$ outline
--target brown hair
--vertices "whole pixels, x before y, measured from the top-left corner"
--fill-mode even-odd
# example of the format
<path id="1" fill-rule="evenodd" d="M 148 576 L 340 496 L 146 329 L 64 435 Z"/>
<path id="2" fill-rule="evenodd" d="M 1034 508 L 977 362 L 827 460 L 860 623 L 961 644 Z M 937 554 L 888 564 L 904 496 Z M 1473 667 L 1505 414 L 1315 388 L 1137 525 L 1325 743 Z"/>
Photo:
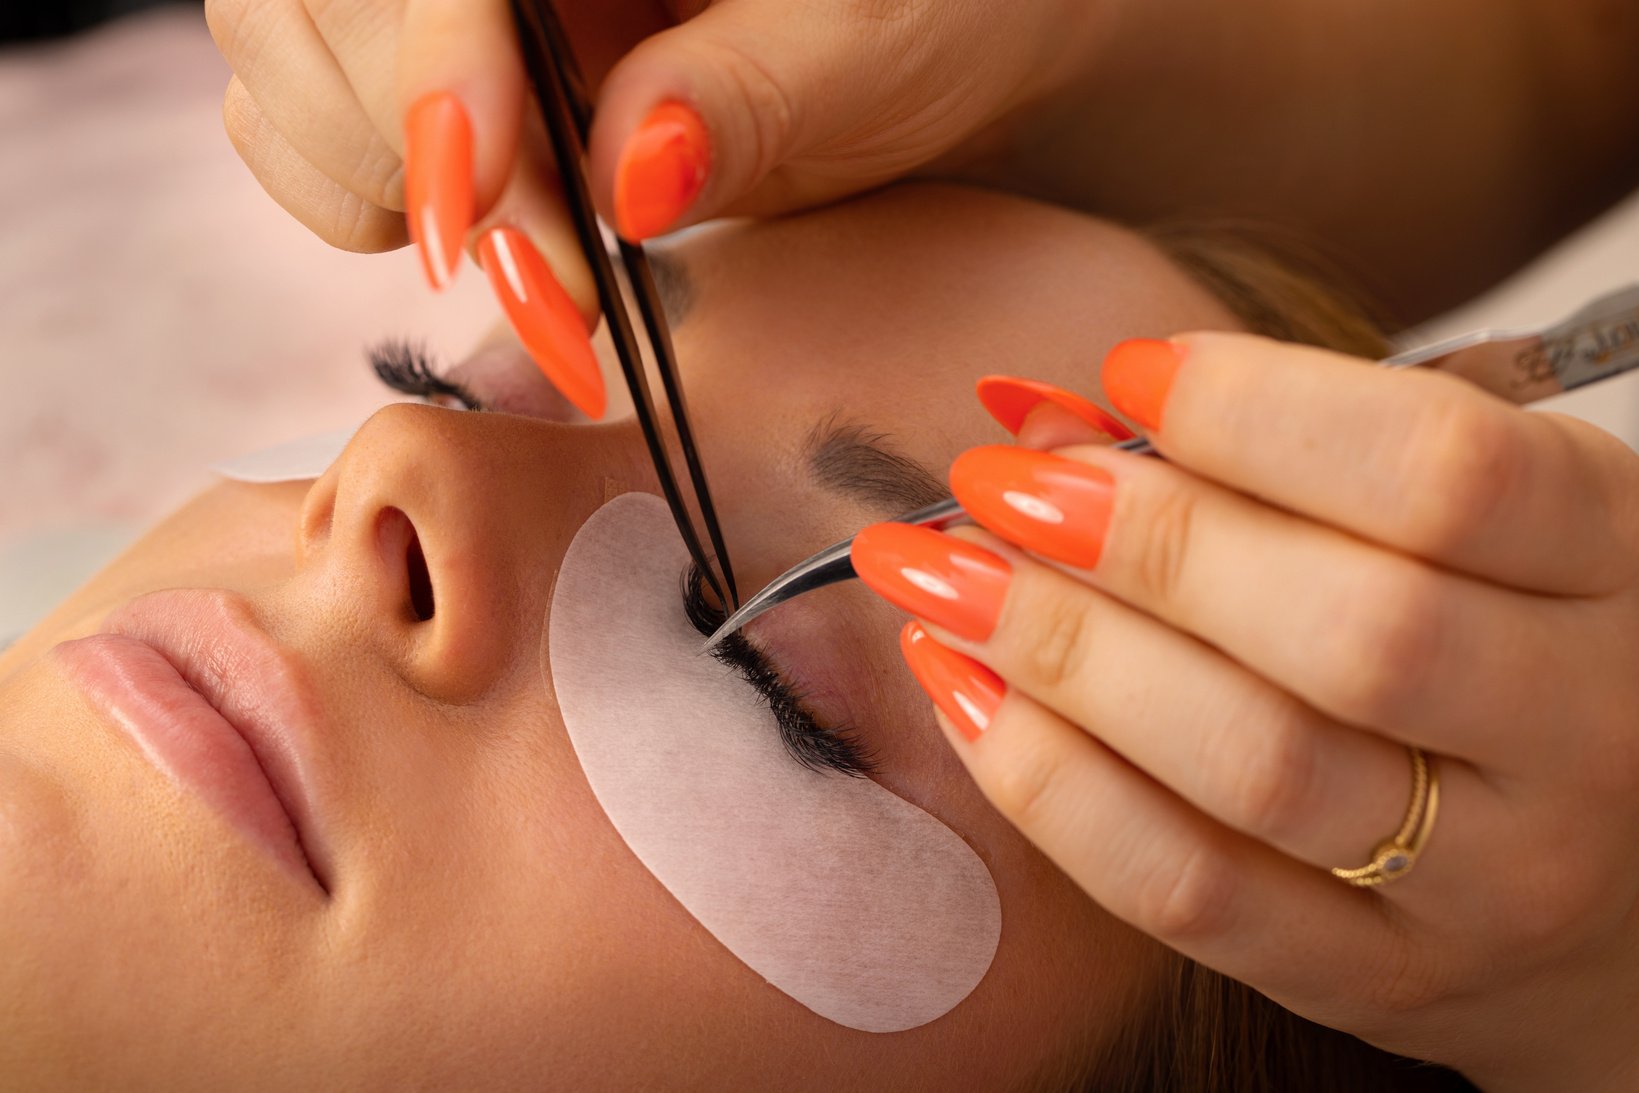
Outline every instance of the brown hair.
<path id="1" fill-rule="evenodd" d="M 1277 232 L 1248 225 L 1208 224 L 1181 222 L 1151 228 L 1143 233 L 1178 265 L 1226 305 L 1251 331 L 1279 340 L 1319 346 L 1370 359 L 1381 359 L 1392 351 L 1374 309 L 1316 249 Z"/>
<path id="2" fill-rule="evenodd" d="M 1347 1034 L 1303 1019 L 1246 985 L 1170 952 L 1156 993 L 1137 1005 L 1134 1019 L 1081 1066 L 1041 1083 L 1049 1088 L 1121 1093 L 1283 1093 L 1294 1091 L 1345 1093 L 1472 1091 L 1475 1087 L 1455 1071 L 1389 1054 Z M 1312 254 L 1241 229 L 1183 224 L 1151 229 L 1146 235 L 1218 298 L 1255 333 L 1380 360 L 1391 348 L 1368 309 L 1346 291 L 1329 286 L 1339 283 Z"/>

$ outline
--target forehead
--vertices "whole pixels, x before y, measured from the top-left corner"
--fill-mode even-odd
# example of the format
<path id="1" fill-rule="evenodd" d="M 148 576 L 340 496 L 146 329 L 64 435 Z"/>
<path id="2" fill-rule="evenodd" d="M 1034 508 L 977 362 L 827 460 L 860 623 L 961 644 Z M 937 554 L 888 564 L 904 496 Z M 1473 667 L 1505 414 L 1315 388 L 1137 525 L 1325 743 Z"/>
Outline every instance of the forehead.
<path id="1" fill-rule="evenodd" d="M 1168 336 L 1189 328 L 1239 325 L 1225 307 L 1138 233 L 1081 214 L 1013 197 L 955 187 L 923 185 L 901 187 L 812 214 L 767 222 L 732 224 L 682 240 L 673 253 L 688 272 L 671 294 L 688 305 L 687 323 L 707 325 L 716 340 L 752 340 L 757 328 L 778 329 L 788 352 L 840 351 L 841 363 L 864 354 L 926 357 L 935 352 L 954 367 L 1004 365 L 1051 367 L 1065 360 L 1085 379 L 1109 346 L 1125 337 Z"/>
<path id="2" fill-rule="evenodd" d="M 815 213 L 770 222 L 732 224 L 684 238 L 671 251 L 684 283 L 671 294 L 689 303 L 679 327 L 680 356 L 701 372 L 701 384 L 721 388 L 717 393 L 760 416 L 789 411 L 811 419 L 841 411 L 910 439 L 935 460 L 1001 435 L 973 398 L 973 383 L 984 374 L 1003 373 L 1050 381 L 1101 401 L 1096 368 L 1109 348 L 1127 337 L 1164 337 L 1189 329 L 1240 327 L 1226 307 L 1135 232 L 1069 211 L 1012 197 L 954 187 L 920 185 L 901 187 Z"/>

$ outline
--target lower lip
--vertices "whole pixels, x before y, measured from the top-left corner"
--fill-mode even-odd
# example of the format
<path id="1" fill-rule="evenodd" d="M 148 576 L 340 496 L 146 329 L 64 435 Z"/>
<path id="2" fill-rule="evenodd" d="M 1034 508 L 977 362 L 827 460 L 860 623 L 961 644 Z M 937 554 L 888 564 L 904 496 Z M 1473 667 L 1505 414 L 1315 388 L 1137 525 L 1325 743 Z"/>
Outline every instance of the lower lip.
<path id="1" fill-rule="evenodd" d="M 55 652 L 71 677 L 98 708 L 136 743 L 151 763 L 176 782 L 191 789 L 240 832 L 310 883 L 315 877 L 297 839 L 297 831 L 246 741 L 226 718 L 186 682 L 169 660 L 148 644 L 131 637 L 101 634 L 61 644 Z"/>

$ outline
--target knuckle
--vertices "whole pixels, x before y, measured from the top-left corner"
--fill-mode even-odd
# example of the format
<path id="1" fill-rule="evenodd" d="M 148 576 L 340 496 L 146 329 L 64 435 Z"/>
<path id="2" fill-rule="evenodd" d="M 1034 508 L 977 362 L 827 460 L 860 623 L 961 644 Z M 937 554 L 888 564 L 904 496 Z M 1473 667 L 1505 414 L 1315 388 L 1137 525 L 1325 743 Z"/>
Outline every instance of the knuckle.
<path id="1" fill-rule="evenodd" d="M 748 186 L 767 175 L 783 162 L 795 131 L 798 115 L 797 105 L 781 78 L 753 53 L 725 45 L 714 60 L 721 76 L 730 86 L 733 101 L 743 104 L 744 112 L 739 119 L 739 132 L 751 172 L 747 180 Z"/>
<path id="2" fill-rule="evenodd" d="M 1139 594 L 1152 604 L 1173 602 L 1177 599 L 1191 552 L 1198 504 L 1197 494 L 1183 484 L 1171 484 L 1139 501 L 1139 490 L 1128 491 L 1125 495 L 1136 510 L 1130 513 L 1117 512 L 1111 522 L 1124 529 L 1137 529 L 1136 539 L 1127 550 L 1128 556 L 1135 558 L 1132 573 Z M 1117 505 L 1122 503 L 1123 493 L 1117 492 Z"/>
<path id="3" fill-rule="evenodd" d="M 343 49 L 350 53 L 381 42 L 385 33 L 391 25 L 387 18 L 393 6 L 381 2 L 359 3 L 355 0 L 301 0 L 311 21 L 334 50 Z"/>
<path id="4" fill-rule="evenodd" d="M 1214 848 L 1203 844 L 1181 858 L 1158 866 L 1136 887 L 1135 908 L 1136 925 L 1162 942 L 1176 945 L 1202 941 L 1223 936 L 1232 928 L 1239 880 L 1230 862 Z"/>
<path id="5" fill-rule="evenodd" d="M 1243 760 L 1234 764 L 1229 804 L 1233 824 L 1250 835 L 1277 844 L 1288 844 L 1314 820 L 1309 807 L 1318 763 L 1315 734 L 1298 716 L 1289 713 L 1264 720 L 1268 727 L 1252 747 L 1240 746 Z"/>
<path id="6" fill-rule="evenodd" d="M 1053 749 L 1034 747 L 1014 756 L 991 777 L 989 795 L 996 808 L 1023 832 L 1039 832 L 1053 811 L 1058 788 L 1062 783 L 1063 754 Z"/>
<path id="7" fill-rule="evenodd" d="M 858 18 L 866 21 L 895 23 L 905 19 L 917 17 L 928 9 L 930 0 L 853 0 L 849 6 L 851 13 Z"/>
<path id="8" fill-rule="evenodd" d="M 1369 1011 L 1387 1022 L 1383 1027 L 1398 1027 L 1403 1018 L 1424 1012 L 1445 998 L 1449 992 L 1438 954 L 1425 951 L 1405 940 L 1397 938 L 1376 961 L 1370 963 L 1362 987 L 1362 1000 Z"/>
<path id="9" fill-rule="evenodd" d="M 382 209 L 350 191 L 339 190 L 330 217 L 313 230 L 328 243 L 341 250 L 359 253 L 373 253 L 391 249 L 400 243 L 404 231 L 402 217 Z"/>
<path id="10" fill-rule="evenodd" d="M 236 71 L 242 71 L 255 61 L 275 21 L 282 16 L 285 4 L 279 2 L 259 3 L 254 0 L 206 0 L 205 11 L 207 26 L 219 50 Z"/>
<path id="11" fill-rule="evenodd" d="M 362 141 L 358 160 L 350 176 L 351 181 L 347 188 L 356 191 L 373 204 L 394 211 L 403 211 L 403 161 L 372 131 Z"/>
<path id="12" fill-rule="evenodd" d="M 1519 431 L 1508 415 L 1476 398 L 1432 399 L 1413 424 L 1401 469 L 1405 502 L 1405 532 L 1411 548 L 1438 555 L 1460 551 L 1488 530 L 1496 513 L 1517 491 L 1528 464 Z"/>
<path id="13" fill-rule="evenodd" d="M 1630 903 L 1611 882 L 1607 859 L 1589 838 L 1587 824 L 1601 822 L 1590 810 L 1578 809 L 1576 818 L 1542 812 L 1530 823 L 1527 845 L 1517 847 L 1509 856 L 1529 859 L 1534 863 L 1532 869 L 1515 871 L 1510 881 L 1500 886 L 1497 896 L 1498 905 L 1507 909 L 1502 921 L 1513 950 L 1522 954 L 1556 953 L 1580 946 L 1589 934 L 1607 928 L 1613 913 L 1618 920 L 1633 910 Z M 1581 854 L 1555 853 L 1556 848 L 1579 844 L 1587 849 Z"/>
<path id="14" fill-rule="evenodd" d="M 1020 667 L 1026 679 L 1045 691 L 1056 692 L 1077 678 L 1089 655 L 1088 644 L 1091 639 L 1091 621 L 1085 605 L 1078 596 L 1051 595 L 1031 598 L 1022 612 L 1029 619 L 1028 636 L 1024 638 Z"/>
<path id="15" fill-rule="evenodd" d="M 1436 578 L 1416 565 L 1395 558 L 1378 570 L 1361 572 L 1344 598 L 1326 653 L 1316 658 L 1321 703 L 1345 721 L 1378 726 L 1398 723 L 1409 706 L 1423 692 L 1443 640 L 1439 589 L 1431 586 Z"/>

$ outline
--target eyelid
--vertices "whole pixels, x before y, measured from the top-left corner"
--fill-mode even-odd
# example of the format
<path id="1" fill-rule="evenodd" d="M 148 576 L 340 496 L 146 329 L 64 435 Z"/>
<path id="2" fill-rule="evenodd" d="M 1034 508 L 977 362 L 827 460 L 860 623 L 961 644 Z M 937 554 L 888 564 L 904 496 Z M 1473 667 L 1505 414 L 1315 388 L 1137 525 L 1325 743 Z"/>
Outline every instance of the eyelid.
<path id="1" fill-rule="evenodd" d="M 814 770 L 863 777 L 875 771 L 875 758 L 856 738 L 851 729 L 826 724 L 805 705 L 804 698 L 767 654 L 750 644 L 741 634 L 731 634 L 710 651 L 714 658 L 738 670 L 741 675 L 766 701 L 779 729 L 782 743 L 795 761 Z M 691 564 L 684 573 L 683 599 L 685 611 L 692 625 L 704 636 L 713 632 L 724 616 L 720 610 L 707 602 L 703 575 Z"/>

